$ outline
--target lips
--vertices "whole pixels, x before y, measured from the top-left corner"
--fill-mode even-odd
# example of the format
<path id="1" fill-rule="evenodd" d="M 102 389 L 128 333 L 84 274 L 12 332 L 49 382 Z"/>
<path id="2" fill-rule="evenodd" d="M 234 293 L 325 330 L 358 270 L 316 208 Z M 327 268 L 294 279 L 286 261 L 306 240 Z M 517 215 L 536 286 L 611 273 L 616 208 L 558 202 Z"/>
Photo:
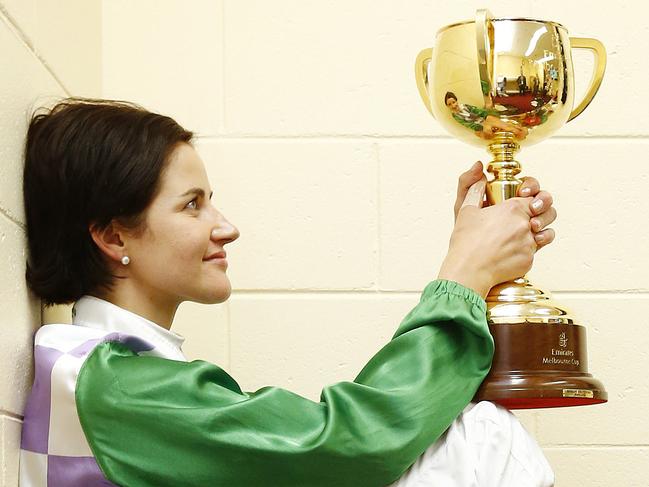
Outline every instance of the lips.
<path id="1" fill-rule="evenodd" d="M 225 251 L 221 251 L 219 252 L 218 252 L 211 254 L 203 259 L 203 261 L 206 261 L 219 258 L 224 258 L 226 257 L 226 253 Z"/>

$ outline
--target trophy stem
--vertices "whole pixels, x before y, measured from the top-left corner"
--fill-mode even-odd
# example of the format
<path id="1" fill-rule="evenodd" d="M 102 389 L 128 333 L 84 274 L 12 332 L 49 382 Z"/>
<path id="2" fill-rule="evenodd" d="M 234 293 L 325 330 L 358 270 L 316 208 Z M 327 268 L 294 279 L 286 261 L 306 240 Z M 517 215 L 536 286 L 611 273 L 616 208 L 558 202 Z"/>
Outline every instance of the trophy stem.
<path id="1" fill-rule="evenodd" d="M 486 190 L 487 198 L 490 205 L 496 204 L 508 199 L 516 196 L 518 188 L 522 182 L 515 176 L 521 172 L 521 166 L 519 162 L 514 159 L 515 153 L 519 151 L 520 147 L 511 132 L 502 131 L 494 133 L 493 141 L 488 148 L 494 158 L 489 164 L 487 168 L 488 172 L 494 175 L 494 179 L 488 182 Z"/>

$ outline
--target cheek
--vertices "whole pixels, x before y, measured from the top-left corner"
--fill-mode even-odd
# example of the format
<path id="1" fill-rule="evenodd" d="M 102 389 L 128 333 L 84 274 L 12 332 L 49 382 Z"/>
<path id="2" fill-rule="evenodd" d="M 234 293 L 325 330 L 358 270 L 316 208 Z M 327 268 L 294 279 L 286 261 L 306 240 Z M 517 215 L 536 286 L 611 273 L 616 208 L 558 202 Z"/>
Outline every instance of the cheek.
<path id="1" fill-rule="evenodd" d="M 184 231 L 180 231 L 173 236 L 169 243 L 169 248 L 172 255 L 168 256 L 176 261 L 182 261 L 186 263 L 201 263 L 207 251 L 207 247 L 208 243 L 203 234 L 191 229 L 185 229 Z"/>

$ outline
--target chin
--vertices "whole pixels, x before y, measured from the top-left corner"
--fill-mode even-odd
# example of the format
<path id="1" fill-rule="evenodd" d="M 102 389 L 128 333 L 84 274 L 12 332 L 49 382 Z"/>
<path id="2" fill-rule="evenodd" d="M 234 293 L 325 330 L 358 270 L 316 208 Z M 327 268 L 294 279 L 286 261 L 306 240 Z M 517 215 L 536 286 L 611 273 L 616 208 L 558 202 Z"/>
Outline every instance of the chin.
<path id="1" fill-rule="evenodd" d="M 204 304 L 216 304 L 224 302 L 230 297 L 231 293 L 231 287 L 229 281 L 226 285 L 221 285 L 206 291 L 199 296 L 195 300 L 192 300 Z"/>

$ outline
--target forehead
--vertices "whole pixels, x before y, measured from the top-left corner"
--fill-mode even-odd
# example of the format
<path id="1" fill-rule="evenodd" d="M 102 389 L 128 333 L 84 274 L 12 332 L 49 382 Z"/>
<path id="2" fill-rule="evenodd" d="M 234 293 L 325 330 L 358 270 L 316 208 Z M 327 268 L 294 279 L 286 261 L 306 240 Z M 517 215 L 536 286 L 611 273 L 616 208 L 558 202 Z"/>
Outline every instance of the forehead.
<path id="1" fill-rule="evenodd" d="M 192 146 L 186 143 L 181 143 L 175 148 L 170 157 L 169 161 L 161 179 L 160 191 L 160 195 L 173 196 L 177 196 L 192 187 L 200 187 L 207 191 L 209 188 L 209 184 L 204 164 L 197 152 Z"/>

